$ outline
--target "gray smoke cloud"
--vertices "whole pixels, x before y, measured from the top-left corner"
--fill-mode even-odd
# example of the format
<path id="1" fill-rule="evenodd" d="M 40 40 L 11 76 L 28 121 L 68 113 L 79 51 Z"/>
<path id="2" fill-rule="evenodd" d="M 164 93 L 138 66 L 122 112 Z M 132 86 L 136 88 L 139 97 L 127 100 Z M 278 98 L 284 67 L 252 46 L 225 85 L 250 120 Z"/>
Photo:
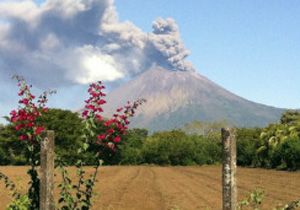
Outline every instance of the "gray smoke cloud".
<path id="1" fill-rule="evenodd" d="M 170 18 L 165 19 L 159 18 L 153 22 L 153 32 L 146 33 L 129 21 L 120 22 L 113 0 L 47 0 L 39 6 L 31 0 L 22 0 L 13 1 L 1 1 L 0 6 L 0 76 L 8 74 L 20 74 L 31 80 L 37 86 L 58 86 L 72 84 L 86 84 L 98 80 L 108 81 L 112 82 L 117 80 L 134 76 L 156 65 L 162 66 L 171 70 L 194 71 L 192 64 L 185 59 L 190 53 L 184 46 L 176 22 Z"/>
<path id="2" fill-rule="evenodd" d="M 193 67 L 191 63 L 185 60 L 190 53 L 185 47 L 181 40 L 179 31 L 178 27 L 176 23 L 173 19 L 169 18 L 165 19 L 159 18 L 153 22 L 153 33 L 149 35 L 150 43 L 155 49 L 157 54 L 162 54 L 163 62 L 166 61 L 169 66 L 175 70 L 189 71 L 193 71 Z"/>

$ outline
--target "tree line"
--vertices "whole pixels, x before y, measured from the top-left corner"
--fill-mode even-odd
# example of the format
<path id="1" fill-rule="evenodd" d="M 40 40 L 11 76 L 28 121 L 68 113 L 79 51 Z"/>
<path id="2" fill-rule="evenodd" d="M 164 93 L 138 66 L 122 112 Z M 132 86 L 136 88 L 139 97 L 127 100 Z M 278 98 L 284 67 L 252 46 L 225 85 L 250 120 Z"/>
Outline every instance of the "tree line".
<path id="1" fill-rule="evenodd" d="M 215 164 L 221 163 L 221 147 L 220 128 L 226 126 L 226 122 L 211 123 L 197 122 L 192 122 L 177 130 L 157 132 L 151 134 L 145 129 L 130 129 L 126 135 L 123 143 L 119 145 L 117 152 L 113 152 L 109 150 L 103 152 L 104 165 L 115 165 L 119 164 L 130 165 L 146 164 L 169 165 L 192 165 Z M 264 128 L 237 128 L 237 165 L 244 166 L 270 168 L 274 168 L 286 170 L 295 170 L 300 169 L 300 113 L 295 111 L 289 111 L 284 113 L 278 123 L 271 124 Z M 73 166 L 78 158 L 77 150 L 83 143 L 81 139 L 82 121 L 78 114 L 67 110 L 53 109 L 49 109 L 48 113 L 43 116 L 42 120 L 47 129 L 55 131 L 56 137 L 56 153 L 60 155 L 65 163 Z M 0 126 L 0 165 L 23 165 L 27 164 L 24 143 L 17 138 L 14 128 L 10 124 Z M 93 164 L 92 150 L 84 154 L 84 159 L 86 164 Z"/>

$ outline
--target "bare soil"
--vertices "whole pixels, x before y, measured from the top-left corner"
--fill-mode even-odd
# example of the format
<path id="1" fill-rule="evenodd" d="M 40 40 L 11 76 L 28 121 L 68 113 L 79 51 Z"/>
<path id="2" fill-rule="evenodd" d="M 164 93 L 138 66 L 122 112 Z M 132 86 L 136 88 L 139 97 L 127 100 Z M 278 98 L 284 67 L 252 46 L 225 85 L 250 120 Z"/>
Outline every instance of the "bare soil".
<path id="1" fill-rule="evenodd" d="M 217 210 L 221 209 L 221 166 L 182 167 L 135 166 L 112 166 L 110 167 L 102 167 L 98 177 L 98 181 L 95 189 L 94 210 L 189 210 L 206 209 Z M 262 209 L 269 210 L 280 204 L 284 204 L 293 200 L 300 199 L 300 172 L 288 172 L 260 169 L 238 168 L 237 176 L 238 182 L 238 200 L 245 198 L 252 191 L 256 188 L 262 188 L 265 192 L 265 198 L 263 204 Z M 25 192 L 28 179 L 26 172 L 27 168 L 25 167 L 7 166 L 9 167 L 0 167 L 0 171 L 8 175 L 17 185 L 20 191 Z M 4 185 L 0 183 L 0 210 L 4 210 L 10 199 L 9 193 L 4 189 Z M 70 173 L 73 180 L 76 180 L 74 168 L 70 168 Z M 59 173 L 55 179 L 58 183 L 60 179 Z M 56 198 L 59 192 L 56 188 Z M 86 169 L 91 172 L 92 168 Z"/>

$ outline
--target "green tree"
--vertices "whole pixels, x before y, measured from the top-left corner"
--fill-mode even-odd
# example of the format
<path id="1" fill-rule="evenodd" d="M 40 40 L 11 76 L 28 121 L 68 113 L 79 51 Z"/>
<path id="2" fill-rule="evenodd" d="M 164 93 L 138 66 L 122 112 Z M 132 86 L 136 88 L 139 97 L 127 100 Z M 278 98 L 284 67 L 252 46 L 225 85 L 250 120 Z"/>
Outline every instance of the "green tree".
<path id="1" fill-rule="evenodd" d="M 256 152 L 259 145 L 259 140 L 260 134 L 262 129 L 258 128 L 241 128 L 237 129 L 237 164 L 243 166 L 253 166 L 258 161 Z"/>
<path id="2" fill-rule="evenodd" d="M 300 169 L 300 138 L 295 138 L 297 139 L 290 139 L 282 144 L 276 148 L 271 158 L 271 161 L 273 165 L 273 167 L 277 167 L 279 169 L 295 170 Z"/>
<path id="3" fill-rule="evenodd" d="M 16 132 L 12 125 L 8 124 L 8 125 L 0 127 L 0 164 L 3 165 L 22 165 L 26 164 L 25 152 L 24 147 L 25 147 L 25 143 L 19 140 L 16 134 Z"/>
<path id="4" fill-rule="evenodd" d="M 294 125 L 296 122 L 296 124 L 300 122 L 300 112 L 298 111 L 293 110 L 289 110 L 282 114 L 280 121 L 281 124 L 285 124 Z"/>
<path id="5" fill-rule="evenodd" d="M 289 150 L 291 145 L 295 146 L 295 151 L 289 151 L 293 154 L 297 154 L 297 145 L 299 144 L 300 134 L 300 113 L 296 111 L 286 111 L 282 116 L 279 123 L 270 125 L 264 128 L 260 136 L 259 147 L 258 145 L 257 154 L 259 159 L 257 166 L 272 167 L 292 169 L 295 169 L 294 164 L 287 164 L 287 160 L 291 161 L 290 158 L 285 158 L 281 157 L 278 153 L 284 154 L 283 147 L 285 150 Z M 291 156 L 294 157 L 294 155 Z M 292 166 L 292 168 L 289 167 Z"/>
<path id="6" fill-rule="evenodd" d="M 78 158 L 78 154 L 77 151 L 82 143 L 82 127 L 83 129 L 82 119 L 80 118 L 78 113 L 72 112 L 68 110 L 54 109 L 49 109 L 47 113 L 42 116 L 42 124 L 49 130 L 55 130 L 55 151 L 62 159 L 64 161 L 68 164 L 74 164 Z"/>
<path id="7" fill-rule="evenodd" d="M 41 119 L 43 125 L 45 125 L 46 129 L 55 131 L 55 145 L 56 153 L 61 156 L 64 161 L 69 164 L 74 164 L 77 157 L 78 157 L 77 150 L 82 142 L 81 141 L 82 121 L 78 114 L 67 110 L 55 109 L 49 109 L 48 112 L 43 115 Z M 24 149 L 25 143 L 17 138 L 16 132 L 12 125 L 8 124 L 0 127 L 0 155 L 1 153 L 0 162 L 1 165 L 6 165 L 10 164 L 15 165 L 22 165 L 26 164 L 25 151 Z"/>
<path id="8" fill-rule="evenodd" d="M 122 164 L 131 164 L 135 165 L 139 164 L 143 162 L 143 159 L 141 150 L 143 146 L 144 142 L 148 135 L 148 131 L 145 129 L 140 129 L 137 128 L 129 130 L 125 136 L 123 143 L 120 147 L 119 157 L 119 163 Z"/>

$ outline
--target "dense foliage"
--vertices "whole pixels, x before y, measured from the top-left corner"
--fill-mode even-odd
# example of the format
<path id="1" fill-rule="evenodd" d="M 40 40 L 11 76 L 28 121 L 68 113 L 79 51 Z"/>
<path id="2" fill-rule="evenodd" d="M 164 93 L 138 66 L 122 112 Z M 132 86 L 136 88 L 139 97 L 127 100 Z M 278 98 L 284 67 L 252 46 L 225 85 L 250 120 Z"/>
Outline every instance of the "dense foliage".
<path id="1" fill-rule="evenodd" d="M 159 132 L 149 136 L 147 129 L 132 129 L 124 136 L 124 140 L 119 146 L 119 153 L 112 153 L 108 151 L 103 158 L 105 164 L 130 164 L 128 165 L 144 164 L 177 165 L 213 164 L 221 161 L 221 146 L 219 141 L 214 141 L 206 137 L 197 135 L 188 135 L 181 131 L 176 130 L 172 131 Z M 59 155 L 61 154 L 64 161 L 70 164 L 74 164 L 74 161 L 78 155 L 77 150 L 80 144 L 82 143 L 77 132 L 77 129 L 82 126 L 81 122 L 77 115 L 68 111 L 55 109 L 56 110 L 50 110 L 44 119 L 49 119 L 47 123 L 47 128 L 54 129 L 57 124 L 61 124 L 64 129 L 65 127 L 65 132 L 61 129 L 57 127 L 56 138 L 56 149 Z M 22 151 L 22 142 L 18 141 L 14 141 L 12 138 L 7 141 L 12 143 L 10 145 L 11 150 Z M 21 152 L 10 159 L 3 161 L 1 159 L 1 164 L 15 164 L 17 160 L 24 158 Z M 93 164 L 91 156 L 88 152 L 84 157 L 86 164 Z M 9 126 L 5 126 L 0 132 L 0 137 L 9 130 Z M 68 144 L 62 143 L 64 139 Z M 19 164 L 23 164 L 26 162 L 22 162 Z"/>
<path id="2" fill-rule="evenodd" d="M 70 164 L 74 164 L 78 158 L 78 154 L 77 151 L 80 146 L 82 142 L 81 138 L 83 125 L 82 126 L 82 121 L 77 114 L 67 110 L 53 109 L 49 109 L 49 111 L 42 116 L 42 122 L 45 126 L 47 130 L 55 130 L 55 144 L 56 154 L 62 158 L 66 163 Z"/>
<path id="3" fill-rule="evenodd" d="M 55 152 L 62 157 L 64 161 L 70 164 L 74 164 L 77 156 L 77 150 L 82 142 L 80 141 L 81 131 L 83 126 L 82 121 L 77 114 L 67 110 L 53 109 L 49 109 L 47 113 L 44 113 L 41 119 L 43 125 L 49 130 L 55 130 L 56 140 L 55 139 L 56 148 L 55 146 L 56 151 Z M 25 141 L 18 141 L 17 133 L 16 133 L 14 128 L 10 123 L 9 125 L 0 127 L 0 165 L 24 165 L 26 162 L 24 146 L 25 146 Z"/>
<path id="4" fill-rule="evenodd" d="M 242 128 L 237 130 L 237 164 L 241 166 L 253 166 L 255 165 L 257 161 L 257 157 L 256 152 L 258 148 L 260 135 L 262 129 L 258 128 Z"/>
<path id="5" fill-rule="evenodd" d="M 0 164 L 3 165 L 24 165 L 26 162 L 24 146 L 25 148 L 25 142 L 21 141 L 19 141 L 14 128 L 11 124 L 6 126 L 1 126 L 0 129 Z"/>
<path id="6" fill-rule="evenodd" d="M 274 168 L 288 170 L 295 170 L 300 169 L 300 113 L 296 111 L 286 111 L 282 116 L 279 123 L 275 124 L 271 124 L 263 129 L 240 129 L 238 132 L 238 143 L 237 147 L 238 151 L 238 165 L 270 168 Z"/>
<path id="7" fill-rule="evenodd" d="M 181 130 L 158 132 L 150 135 L 146 129 L 130 129 L 123 138 L 125 140 L 119 144 L 119 153 L 113 153 L 108 150 L 103 155 L 104 164 L 108 165 L 117 164 L 131 165 L 144 164 L 173 165 L 213 164 L 221 162 L 221 156 L 220 127 L 226 126 L 226 122 L 216 123 L 206 123 L 194 122 L 186 126 Z M 288 170 L 295 170 L 300 169 L 300 116 L 299 112 L 289 111 L 283 114 L 279 123 L 270 125 L 265 128 L 241 128 L 237 129 L 237 161 L 238 165 L 243 166 L 273 168 Z M 77 149 L 83 143 L 80 137 L 83 126 L 82 120 L 77 114 L 70 111 L 57 109 L 51 109 L 41 118 L 47 129 L 55 130 L 56 134 L 56 151 L 63 159 L 68 164 L 73 164 L 78 156 Z M 0 164 L 3 165 L 11 164 L 16 165 L 25 164 L 24 148 L 23 141 L 16 141 L 17 137 L 14 130 L 10 125 L 5 126 L 0 126 Z M 86 164 L 92 164 L 92 152 L 85 154 L 84 160 Z"/>
<path id="8" fill-rule="evenodd" d="M 220 162 L 221 156 L 221 148 L 219 144 L 209 139 L 202 136 L 192 135 L 187 135 L 183 132 L 174 130 L 175 131 L 170 131 L 157 133 L 146 139 L 141 152 L 144 163 L 152 163 L 162 165 L 177 165 L 212 164 Z"/>
<path id="9" fill-rule="evenodd" d="M 24 78 L 15 75 L 19 89 L 18 96 L 20 97 L 17 108 L 12 110 L 7 118 L 9 126 L 1 126 L 1 135 L 4 140 L 2 143 L 11 146 L 12 141 L 19 143 L 17 150 L 21 144 L 23 150 L 17 155 L 24 159 L 24 163 L 30 166 L 26 173 L 30 176 L 28 190 L 25 195 L 15 191 L 15 184 L 4 174 L 0 173 L 0 180 L 4 182 L 7 189 L 11 191 L 13 199 L 7 208 L 12 209 L 25 209 L 36 210 L 40 209 L 40 174 L 37 169 L 41 162 L 41 146 L 45 140 L 46 130 L 54 130 L 57 136 L 56 141 L 57 145 L 55 161 L 56 165 L 60 172 L 62 180 L 58 186 L 60 190 L 58 202 L 60 209 L 89 210 L 92 206 L 93 191 L 95 184 L 98 170 L 107 154 L 115 154 L 118 150 L 119 146 L 123 141 L 123 137 L 127 133 L 129 122 L 129 118 L 133 117 L 138 107 L 146 101 L 143 99 L 138 99 L 132 103 L 128 101 L 126 105 L 117 109 L 111 118 L 103 118 L 102 114 L 103 110 L 102 106 L 107 102 L 103 98 L 107 95 L 102 91 L 106 88 L 101 81 L 90 84 L 88 89 L 89 97 L 85 101 L 85 105 L 80 118 L 75 114 L 68 111 L 58 110 L 49 110 L 46 104 L 48 100 L 47 96 L 56 91 L 46 91 L 37 98 L 32 94 L 31 90 L 32 86 L 27 84 Z M 77 181 L 72 181 L 69 176 L 66 168 L 70 163 L 76 166 Z M 88 164 L 92 164 L 94 169 L 92 174 L 85 176 L 86 172 L 84 166 Z M 9 163 L 9 160 L 3 159 L 3 163 Z M 1 148 L 2 155 L 6 152 Z"/>

